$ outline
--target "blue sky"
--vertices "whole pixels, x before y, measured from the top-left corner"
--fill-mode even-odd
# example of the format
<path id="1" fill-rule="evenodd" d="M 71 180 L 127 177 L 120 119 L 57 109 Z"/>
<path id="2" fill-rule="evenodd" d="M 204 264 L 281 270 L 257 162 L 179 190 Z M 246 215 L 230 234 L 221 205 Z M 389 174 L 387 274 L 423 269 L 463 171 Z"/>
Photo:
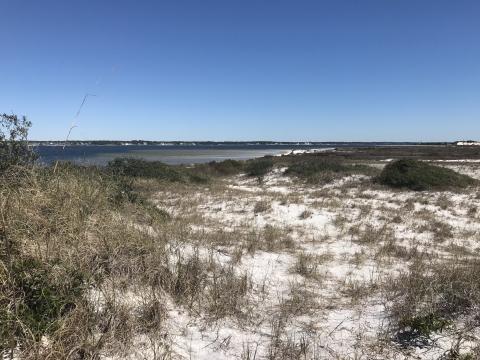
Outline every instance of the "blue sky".
<path id="1" fill-rule="evenodd" d="M 72 139 L 219 140 L 384 141 L 442 141 L 469 138 L 480 139 L 480 1 L 476 0 L 217 0 L 126 1 L 0 0 L 2 54 L 0 58 L 0 112 L 24 114 L 34 123 L 31 133 L 33 139 L 64 139 L 85 93 L 92 93 L 76 121 L 78 127 L 72 131 Z"/>

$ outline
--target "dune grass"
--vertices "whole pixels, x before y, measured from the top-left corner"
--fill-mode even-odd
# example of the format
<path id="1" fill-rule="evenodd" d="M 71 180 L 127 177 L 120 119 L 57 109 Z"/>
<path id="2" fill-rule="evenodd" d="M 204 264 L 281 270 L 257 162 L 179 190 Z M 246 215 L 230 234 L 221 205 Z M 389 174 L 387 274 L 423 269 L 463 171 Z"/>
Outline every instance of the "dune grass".
<path id="1" fill-rule="evenodd" d="M 147 334 L 168 354 L 168 347 L 161 344 L 162 340 L 155 338 L 161 331 L 166 312 L 161 302 L 173 301 L 196 313 L 203 312 L 211 322 L 227 316 L 245 317 L 243 310 L 250 287 L 248 277 L 210 259 L 201 258 L 197 253 L 181 255 L 169 248 L 170 240 L 184 241 L 188 234 L 181 225 L 171 219 L 136 192 L 135 187 L 125 176 L 114 176 L 110 170 L 59 163 L 55 168 L 12 167 L 0 176 L 0 334 L 0 354 L 13 354 L 21 358 L 90 358 L 102 353 L 120 354 L 131 346 L 131 339 L 137 334 Z M 146 301 L 131 303 L 125 302 L 123 294 L 133 287 L 144 290 L 138 292 Z M 224 296 L 235 291 L 235 296 Z M 92 298 L 92 293 L 102 295 Z M 167 177 L 163 181 L 172 181 Z"/>
<path id="2" fill-rule="evenodd" d="M 454 259 L 446 262 L 430 261 L 425 258 L 418 258 L 411 265 L 407 271 L 403 271 L 399 276 L 391 280 L 387 287 L 387 297 L 389 301 L 394 330 L 394 339 L 405 346 L 410 345 L 424 346 L 432 342 L 432 333 L 440 332 L 451 324 L 456 319 L 460 317 L 464 319 L 478 319 L 478 309 L 480 305 L 480 284 L 479 277 L 480 263 L 477 258 L 458 260 Z M 475 321 L 466 326 L 476 327 Z"/>
<path id="3" fill-rule="evenodd" d="M 189 167 L 121 158 L 102 168 L 60 163 L 53 167 L 35 167 L 29 162 L 19 164 L 13 162 L 0 173 L 0 355 L 7 358 L 30 359 L 73 359 L 126 358 L 137 345 L 136 339 L 140 338 L 152 348 L 156 358 L 174 358 L 168 338 L 171 322 L 187 318 L 201 320 L 202 328 L 238 325 L 238 329 L 258 328 L 259 321 L 272 323 L 261 357 L 275 359 L 308 358 L 315 350 L 314 327 L 302 329 L 313 337 L 291 335 L 290 326 L 301 317 L 322 330 L 330 324 L 314 316 L 347 303 L 335 293 L 346 294 L 357 304 L 369 297 L 385 300 L 390 339 L 406 348 L 431 344 L 433 337 L 460 320 L 466 322 L 465 339 L 478 328 L 480 289 L 478 275 L 480 267 L 476 256 L 439 258 L 436 248 L 457 236 L 461 230 L 436 219 L 433 213 L 423 214 L 426 224 L 420 224 L 430 239 L 429 257 L 399 241 L 394 229 L 404 224 L 414 231 L 412 211 L 429 200 L 416 193 L 409 207 L 375 207 L 380 200 L 368 193 L 351 195 L 339 188 L 311 194 L 319 207 L 303 203 L 292 219 L 275 219 L 270 216 L 289 207 L 279 200 L 261 193 L 244 194 L 232 191 L 222 177 L 242 173 L 260 178 L 269 173 L 274 166 L 286 165 L 282 159 L 263 158 L 244 162 L 224 161 Z M 376 170 L 352 163 L 310 156 L 289 159 L 287 174 L 309 181 L 318 181 L 328 174 L 334 178 L 358 173 L 371 174 Z M 329 270 L 342 261 L 356 267 L 370 258 L 374 261 L 401 261 L 403 268 L 380 275 L 370 285 L 349 279 L 337 289 L 337 281 L 329 282 Z M 283 277 L 296 276 L 280 295 L 276 287 L 283 279 L 277 277 L 272 287 L 267 280 L 254 279 L 263 268 L 237 266 L 272 256 L 285 266 Z M 337 216 L 331 220 L 332 233 L 311 234 L 309 225 L 325 211 Z M 262 227 L 252 227 L 247 222 L 231 227 L 223 222 L 229 215 L 265 221 Z M 349 245 L 360 249 L 353 255 L 330 252 L 329 248 L 346 237 Z M 241 196 L 252 196 L 247 211 L 242 208 L 229 213 L 225 201 L 241 202 Z M 446 196 L 430 199 L 430 205 L 447 212 L 454 200 Z M 215 198 L 225 213 L 218 224 L 208 217 L 215 205 Z M 256 347 L 246 343 L 242 357 L 256 359 Z M 278 303 L 268 299 L 275 291 L 279 296 Z M 471 222 L 476 221 L 476 212 L 468 210 Z M 368 187 L 373 183 L 361 180 L 357 186 Z M 161 200 L 155 203 L 150 198 L 154 191 Z M 327 244 L 326 251 L 316 253 L 316 248 Z M 443 173 L 436 168 L 426 178 Z M 217 180 L 218 192 L 211 196 Z M 330 333 L 344 325 L 342 320 Z M 172 317 L 172 309 L 182 314 Z M 216 343 L 227 344 L 231 338 Z"/>

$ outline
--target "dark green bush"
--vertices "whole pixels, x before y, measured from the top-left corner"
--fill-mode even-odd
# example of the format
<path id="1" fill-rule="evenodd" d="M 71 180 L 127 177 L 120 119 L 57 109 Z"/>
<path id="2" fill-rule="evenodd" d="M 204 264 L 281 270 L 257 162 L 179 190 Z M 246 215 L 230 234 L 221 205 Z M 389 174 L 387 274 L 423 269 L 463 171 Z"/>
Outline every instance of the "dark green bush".
<path id="1" fill-rule="evenodd" d="M 291 174 L 302 177 L 309 177 L 317 173 L 322 172 L 327 172 L 327 171 L 339 173 L 340 172 L 344 172 L 349 168 L 342 163 L 338 161 L 328 160 L 324 159 L 315 160 L 305 161 L 293 164 L 286 170 L 286 174 Z"/>
<path id="2" fill-rule="evenodd" d="M 208 183 L 209 179 L 206 174 L 187 168 L 179 166 L 173 166 L 165 164 L 159 161 L 147 161 L 142 159 L 128 158 L 117 158 L 107 164 L 107 171 L 116 176 L 134 177 L 132 178 L 141 177 L 176 182 Z"/>
<path id="3" fill-rule="evenodd" d="M 288 167 L 285 173 L 288 175 L 296 176 L 307 180 L 310 182 L 328 182 L 341 175 L 360 173 L 370 174 L 375 170 L 368 166 L 353 164 L 346 164 L 342 161 L 337 159 L 314 158 L 295 163 Z"/>
<path id="4" fill-rule="evenodd" d="M 387 165 L 377 179 L 379 183 L 396 188 L 406 188 L 417 191 L 430 190 L 439 190 L 451 188 L 464 188 L 476 184 L 475 180 L 466 175 L 460 174 L 450 169 L 432 165 L 421 161 L 406 159 L 402 159 L 393 162 Z"/>
<path id="5" fill-rule="evenodd" d="M 242 171 L 243 167 L 243 163 L 239 161 L 229 159 L 219 162 L 215 162 L 215 161 L 208 163 L 208 166 L 220 175 L 231 175 L 236 174 Z"/>
<path id="6" fill-rule="evenodd" d="M 267 174 L 273 167 L 274 164 L 272 160 L 267 158 L 263 158 L 261 159 L 257 159 L 249 161 L 246 166 L 246 172 L 248 176 L 254 177 L 258 177 L 260 178 Z"/>
<path id="7" fill-rule="evenodd" d="M 140 159 L 130 158 L 118 158 L 108 162 L 107 169 L 116 175 L 135 177 L 142 177 L 160 179 L 174 182 L 185 181 L 185 176 L 178 169 L 158 161 L 148 161 Z"/>
<path id="8" fill-rule="evenodd" d="M 210 180 L 209 176 L 207 174 L 201 173 L 197 173 L 190 170 L 185 170 L 185 175 L 190 182 L 198 184 L 205 184 L 209 182 Z"/>

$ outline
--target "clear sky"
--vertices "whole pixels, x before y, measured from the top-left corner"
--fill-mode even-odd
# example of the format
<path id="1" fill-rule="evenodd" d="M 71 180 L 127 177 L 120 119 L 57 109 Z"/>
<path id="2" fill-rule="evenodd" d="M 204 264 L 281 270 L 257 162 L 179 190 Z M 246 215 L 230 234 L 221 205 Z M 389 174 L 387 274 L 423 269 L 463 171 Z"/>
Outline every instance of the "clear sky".
<path id="1" fill-rule="evenodd" d="M 0 0 L 1 27 L 0 34 L 0 112 L 25 114 L 34 124 L 31 134 L 32 139 L 64 139 L 86 92 L 91 94 L 76 121 L 78 127 L 72 131 L 71 139 L 225 140 L 362 141 L 441 141 L 463 139 L 480 139 L 480 0 L 243 0 L 109 0 Z"/>

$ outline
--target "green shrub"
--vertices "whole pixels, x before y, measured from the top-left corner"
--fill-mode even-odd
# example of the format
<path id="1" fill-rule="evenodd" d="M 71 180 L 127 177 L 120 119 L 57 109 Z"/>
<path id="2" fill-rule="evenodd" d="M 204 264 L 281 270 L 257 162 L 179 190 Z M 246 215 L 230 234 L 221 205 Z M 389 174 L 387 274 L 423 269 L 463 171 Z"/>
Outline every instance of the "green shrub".
<path id="1" fill-rule="evenodd" d="M 189 171 L 186 171 L 186 175 L 185 175 L 190 182 L 198 184 L 205 184 L 209 182 L 210 180 L 209 176 L 205 174 L 201 173 L 197 173 Z"/>
<path id="2" fill-rule="evenodd" d="M 365 165 L 349 164 L 345 164 L 343 161 L 335 159 L 318 158 L 314 158 L 295 163 L 288 167 L 285 173 L 288 175 L 293 175 L 313 183 L 327 183 L 333 180 L 340 175 L 345 175 L 357 173 L 361 173 L 370 174 L 375 170 L 370 167 Z"/>
<path id="3" fill-rule="evenodd" d="M 229 159 L 219 162 L 211 161 L 213 162 L 208 163 L 208 165 L 212 170 L 220 175 L 230 175 L 237 174 L 243 170 L 243 163 L 239 161 Z"/>
<path id="4" fill-rule="evenodd" d="M 439 190 L 451 188 L 463 188 L 475 184 L 475 180 L 466 175 L 460 174 L 450 169 L 445 168 L 414 160 L 405 159 L 395 161 L 387 165 L 377 179 L 379 183 L 396 188 L 406 188 L 417 191 L 430 190 Z"/>
<path id="5" fill-rule="evenodd" d="M 117 177 L 148 178 L 174 182 L 178 182 L 207 183 L 209 180 L 208 176 L 204 173 L 180 166 L 173 166 L 165 164 L 159 161 L 147 161 L 142 159 L 128 158 L 118 158 L 109 162 L 107 166 L 107 171 Z"/>
<path id="6" fill-rule="evenodd" d="M 292 174 L 298 176 L 304 177 L 308 177 L 320 172 L 334 172 L 338 173 L 340 172 L 344 172 L 348 169 L 345 165 L 338 161 L 321 159 L 317 160 L 305 161 L 290 165 L 286 172 L 288 174 Z"/>
<path id="7" fill-rule="evenodd" d="M 128 158 L 118 158 L 109 162 L 107 166 L 108 170 L 112 171 L 113 174 L 117 175 L 133 177 L 141 177 L 152 178 L 176 182 L 186 181 L 185 176 L 176 168 L 158 161 L 148 161 L 140 159 Z"/>
<path id="8" fill-rule="evenodd" d="M 252 160 L 247 163 L 246 170 L 247 175 L 252 177 L 256 177 L 260 178 L 267 174 L 273 167 L 274 164 L 272 160 L 267 158 L 261 158 L 263 159 L 258 159 Z"/>

